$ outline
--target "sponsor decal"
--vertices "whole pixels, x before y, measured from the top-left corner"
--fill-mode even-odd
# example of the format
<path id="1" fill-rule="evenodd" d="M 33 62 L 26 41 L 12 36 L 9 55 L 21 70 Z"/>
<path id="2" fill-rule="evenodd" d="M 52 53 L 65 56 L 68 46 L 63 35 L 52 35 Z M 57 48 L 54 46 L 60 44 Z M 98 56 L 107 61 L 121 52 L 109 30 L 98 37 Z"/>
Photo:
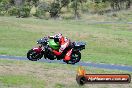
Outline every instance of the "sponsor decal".
<path id="1" fill-rule="evenodd" d="M 129 74 L 87 74 L 85 70 L 82 66 L 80 66 L 77 71 L 76 80 L 79 85 L 90 84 L 94 84 L 94 83 L 98 84 L 96 83 L 100 84 L 100 83 L 102 84 L 107 83 L 111 84 L 115 83 L 113 84 L 117 83 L 115 84 L 129 83 L 131 82 L 131 75 Z"/>

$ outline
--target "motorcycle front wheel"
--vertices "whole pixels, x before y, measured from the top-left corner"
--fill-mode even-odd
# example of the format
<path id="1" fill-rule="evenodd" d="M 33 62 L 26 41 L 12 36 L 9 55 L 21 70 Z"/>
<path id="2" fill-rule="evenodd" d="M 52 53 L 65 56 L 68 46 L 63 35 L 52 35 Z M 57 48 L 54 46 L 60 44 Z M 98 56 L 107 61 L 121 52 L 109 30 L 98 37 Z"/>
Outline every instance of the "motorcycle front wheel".
<path id="1" fill-rule="evenodd" d="M 27 58 L 32 61 L 36 61 L 42 58 L 43 56 L 43 54 L 42 53 L 38 53 L 36 52 L 32 49 L 30 50 L 29 50 L 27 54 Z"/>

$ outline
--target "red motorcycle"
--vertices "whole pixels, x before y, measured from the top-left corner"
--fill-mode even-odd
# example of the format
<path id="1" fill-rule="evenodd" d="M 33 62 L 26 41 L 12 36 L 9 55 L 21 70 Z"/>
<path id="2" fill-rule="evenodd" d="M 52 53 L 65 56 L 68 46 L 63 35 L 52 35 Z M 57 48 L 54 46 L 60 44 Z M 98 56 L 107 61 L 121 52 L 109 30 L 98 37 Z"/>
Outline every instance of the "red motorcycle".
<path id="1" fill-rule="evenodd" d="M 36 47 L 28 51 L 27 56 L 28 59 L 32 61 L 36 61 L 40 59 L 44 56 L 45 59 L 56 60 L 54 59 L 61 60 L 67 56 L 71 57 L 70 58 L 70 60 L 65 60 L 67 61 L 63 60 L 63 61 L 68 64 L 74 64 L 80 61 L 81 57 L 81 55 L 80 51 L 84 49 L 85 49 L 85 45 L 87 45 L 83 42 L 71 42 L 69 46 L 69 47 L 66 48 L 60 56 L 57 56 L 53 54 L 54 53 L 50 51 L 49 48 L 51 48 L 55 50 L 59 50 L 59 46 L 60 48 L 59 44 L 54 41 L 54 39 L 50 39 L 46 37 L 43 38 L 37 41 L 38 42 L 36 43 L 41 45 L 38 47 Z"/>

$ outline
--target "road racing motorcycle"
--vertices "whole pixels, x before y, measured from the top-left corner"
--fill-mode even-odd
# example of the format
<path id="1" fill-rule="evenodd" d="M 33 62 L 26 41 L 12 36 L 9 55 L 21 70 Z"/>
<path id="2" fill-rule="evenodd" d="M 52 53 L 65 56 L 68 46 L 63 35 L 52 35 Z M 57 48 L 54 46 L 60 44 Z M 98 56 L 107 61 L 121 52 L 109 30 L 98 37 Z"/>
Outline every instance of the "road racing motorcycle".
<path id="1" fill-rule="evenodd" d="M 81 57 L 81 55 L 80 51 L 84 49 L 85 49 L 85 47 L 86 43 L 84 42 L 75 42 L 77 41 L 73 42 L 70 42 L 69 46 L 64 50 L 60 56 L 56 56 L 49 48 L 51 48 L 55 50 L 59 50 L 60 46 L 59 47 L 59 43 L 55 42 L 54 39 L 50 39 L 47 37 L 45 37 L 40 39 L 37 41 L 37 45 L 38 44 L 40 45 L 37 47 L 35 47 L 31 49 L 27 52 L 27 58 L 32 61 L 36 61 L 40 59 L 44 56 L 45 59 L 55 60 L 55 59 L 59 60 L 63 60 L 65 63 L 70 64 L 74 64 L 80 61 Z M 64 58 L 66 55 L 70 56 L 70 60 L 64 60 Z"/>

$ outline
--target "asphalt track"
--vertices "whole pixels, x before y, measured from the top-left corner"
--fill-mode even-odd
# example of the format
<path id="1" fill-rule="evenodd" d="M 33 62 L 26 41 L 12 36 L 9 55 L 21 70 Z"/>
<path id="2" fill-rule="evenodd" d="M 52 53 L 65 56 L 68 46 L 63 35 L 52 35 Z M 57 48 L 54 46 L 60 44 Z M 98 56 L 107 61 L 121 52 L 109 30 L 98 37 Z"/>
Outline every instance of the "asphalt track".
<path id="1" fill-rule="evenodd" d="M 85 66 L 99 68 L 106 69 L 117 70 L 128 71 L 132 72 L 132 66 L 120 65 L 109 64 L 99 63 L 98 63 L 84 62 L 80 62 L 75 64 L 77 66 L 82 65 L 80 66 Z M 12 56 L 0 55 L 0 59 L 5 59 L 18 60 L 29 60 L 25 57 L 17 56 Z M 53 63 L 57 63 L 66 64 L 61 60 L 52 60 L 44 59 L 44 58 L 37 61 L 39 62 Z"/>

